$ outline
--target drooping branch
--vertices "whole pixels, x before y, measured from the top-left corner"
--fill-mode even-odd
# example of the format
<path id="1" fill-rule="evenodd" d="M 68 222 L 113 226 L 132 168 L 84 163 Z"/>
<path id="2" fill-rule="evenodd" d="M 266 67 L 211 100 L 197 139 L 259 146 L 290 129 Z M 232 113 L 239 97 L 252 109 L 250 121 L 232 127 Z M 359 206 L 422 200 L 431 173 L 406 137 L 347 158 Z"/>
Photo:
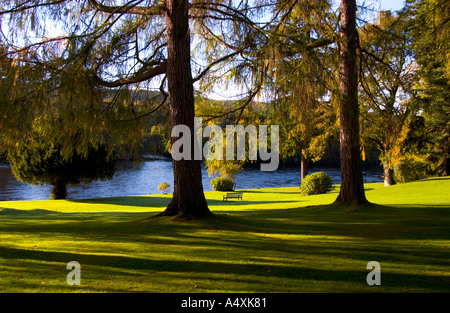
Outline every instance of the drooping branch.
<path id="1" fill-rule="evenodd" d="M 22 12 L 27 10 L 39 8 L 39 7 L 55 5 L 60 4 L 67 1 L 68 0 L 54 0 L 56 1 L 44 2 L 40 3 L 36 3 L 29 5 L 19 5 L 11 9 L 7 10 L 1 10 L 0 12 L 0 16 L 2 15 L 14 13 Z"/>
<path id="2" fill-rule="evenodd" d="M 292 57 L 300 53 L 305 53 L 303 52 L 311 51 L 315 49 L 325 47 L 337 42 L 337 40 L 336 36 L 332 36 L 334 37 L 325 38 L 321 38 L 314 41 L 306 44 L 298 39 L 299 38 L 291 38 L 296 45 L 295 49 L 291 49 L 289 50 L 284 47 L 286 49 L 281 51 L 282 55 L 285 57 Z M 287 48 L 291 48 L 293 47 L 289 47 Z"/>
<path id="3" fill-rule="evenodd" d="M 94 77 L 94 82 L 100 85 L 111 88 L 118 87 L 135 83 L 143 82 L 159 75 L 166 74 L 167 64 L 168 63 L 164 62 L 159 65 L 151 68 L 133 76 L 121 78 L 114 81 L 106 81 L 101 78 L 97 76 Z"/>
<path id="4" fill-rule="evenodd" d="M 207 74 L 209 70 L 216 65 L 229 59 L 239 54 L 242 51 L 236 51 L 221 58 L 211 63 L 196 77 L 193 80 L 194 83 L 201 79 L 201 78 Z"/>

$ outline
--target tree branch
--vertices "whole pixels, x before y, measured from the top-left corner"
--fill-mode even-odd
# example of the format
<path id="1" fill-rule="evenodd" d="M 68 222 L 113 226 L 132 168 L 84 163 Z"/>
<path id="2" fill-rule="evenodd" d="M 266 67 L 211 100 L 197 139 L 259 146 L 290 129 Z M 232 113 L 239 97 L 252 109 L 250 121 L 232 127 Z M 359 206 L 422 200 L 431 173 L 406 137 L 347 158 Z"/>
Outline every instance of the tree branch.
<path id="1" fill-rule="evenodd" d="M 111 88 L 142 82 L 162 74 L 166 74 L 167 63 L 165 62 L 157 66 L 153 67 L 150 69 L 136 75 L 119 79 L 114 81 L 106 81 L 97 76 L 94 76 L 94 82 L 100 85 Z"/>
<path id="2" fill-rule="evenodd" d="M 38 3 L 30 5 L 20 5 L 9 10 L 1 11 L 0 12 L 0 16 L 6 14 L 16 13 L 31 9 L 38 8 L 38 7 L 55 5 L 60 4 L 66 1 L 67 0 L 55 0 L 57 1 L 42 3 Z"/>
<path id="3" fill-rule="evenodd" d="M 242 51 L 236 51 L 221 58 L 211 63 L 196 77 L 193 80 L 194 83 L 199 80 L 204 76 L 206 75 L 209 70 L 217 64 L 218 64 L 226 60 L 239 54 Z"/>

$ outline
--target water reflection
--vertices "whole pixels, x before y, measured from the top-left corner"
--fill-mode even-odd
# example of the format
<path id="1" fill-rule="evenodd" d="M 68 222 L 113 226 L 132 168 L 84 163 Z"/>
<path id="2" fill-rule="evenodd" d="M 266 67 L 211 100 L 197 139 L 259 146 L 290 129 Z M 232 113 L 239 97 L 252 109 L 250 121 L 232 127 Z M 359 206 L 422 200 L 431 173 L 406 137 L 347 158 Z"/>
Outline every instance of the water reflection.
<path id="1" fill-rule="evenodd" d="M 117 164 L 117 170 L 112 180 L 92 182 L 90 185 L 68 186 L 67 193 L 67 199 L 79 199 L 136 195 L 159 194 L 158 185 L 163 182 L 167 182 L 173 186 L 172 162 L 164 160 L 144 161 L 138 169 L 132 162 L 125 162 Z M 245 189 L 279 187 L 292 187 L 300 185 L 300 168 L 281 168 L 274 172 L 262 172 L 257 168 L 249 168 L 236 175 L 236 189 Z M 49 198 L 52 187 L 47 185 L 41 186 L 34 186 L 18 182 L 12 174 L 8 164 L 0 162 L 0 200 L 45 200 Z M 310 172 L 323 171 L 329 174 L 334 184 L 340 184 L 340 169 L 330 168 L 310 167 Z M 382 182 L 381 170 L 377 168 L 364 171 L 364 182 Z M 203 186 L 206 192 L 212 190 L 210 183 L 211 177 L 208 177 L 207 171 L 203 168 Z"/>

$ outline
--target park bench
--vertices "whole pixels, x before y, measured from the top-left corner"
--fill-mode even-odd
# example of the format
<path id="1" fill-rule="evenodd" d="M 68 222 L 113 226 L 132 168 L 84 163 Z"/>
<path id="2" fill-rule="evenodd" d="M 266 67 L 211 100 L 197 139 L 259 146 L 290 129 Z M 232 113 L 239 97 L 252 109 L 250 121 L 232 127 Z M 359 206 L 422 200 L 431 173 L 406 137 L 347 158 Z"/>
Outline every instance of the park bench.
<path id="1" fill-rule="evenodd" d="M 229 199 L 233 198 L 240 199 L 242 202 L 243 195 L 242 191 L 241 193 L 228 193 L 225 195 L 223 195 L 223 201 L 227 201 Z"/>

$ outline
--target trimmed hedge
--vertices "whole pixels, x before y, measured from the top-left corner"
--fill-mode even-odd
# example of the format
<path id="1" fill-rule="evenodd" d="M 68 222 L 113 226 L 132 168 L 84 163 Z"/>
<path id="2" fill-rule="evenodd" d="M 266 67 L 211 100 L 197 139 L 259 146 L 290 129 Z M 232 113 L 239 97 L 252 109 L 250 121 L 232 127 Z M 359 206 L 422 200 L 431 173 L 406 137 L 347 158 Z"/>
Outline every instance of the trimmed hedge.
<path id="1" fill-rule="evenodd" d="M 310 195 L 321 194 L 326 193 L 332 190 L 333 186 L 332 185 L 332 181 L 328 174 L 321 172 L 317 172 L 306 176 L 303 180 L 301 184 L 300 190 L 302 195 Z"/>

